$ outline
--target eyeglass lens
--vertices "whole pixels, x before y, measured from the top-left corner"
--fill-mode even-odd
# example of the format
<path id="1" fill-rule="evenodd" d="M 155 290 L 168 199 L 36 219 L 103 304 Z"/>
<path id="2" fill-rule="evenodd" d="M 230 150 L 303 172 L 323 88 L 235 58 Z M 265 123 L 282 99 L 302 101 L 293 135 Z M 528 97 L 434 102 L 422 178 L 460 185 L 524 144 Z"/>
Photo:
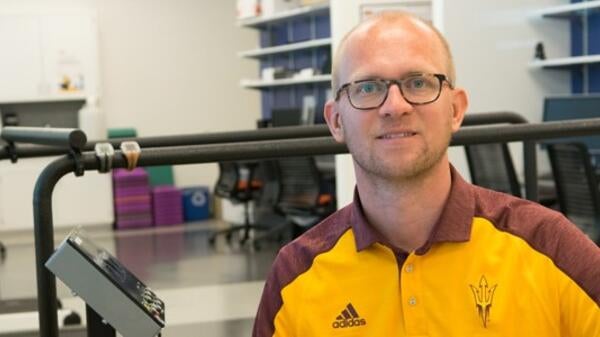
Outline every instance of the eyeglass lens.
<path id="1" fill-rule="evenodd" d="M 441 80 L 437 77 L 433 75 L 425 75 L 427 74 L 408 77 L 398 81 L 389 81 L 378 79 L 362 81 L 350 84 L 347 91 L 350 102 L 354 107 L 361 109 L 367 109 L 376 108 L 383 104 L 388 94 L 389 89 L 392 84 L 399 84 L 401 93 L 406 101 L 413 104 L 424 104 L 436 100 L 440 93 L 441 87 Z"/>

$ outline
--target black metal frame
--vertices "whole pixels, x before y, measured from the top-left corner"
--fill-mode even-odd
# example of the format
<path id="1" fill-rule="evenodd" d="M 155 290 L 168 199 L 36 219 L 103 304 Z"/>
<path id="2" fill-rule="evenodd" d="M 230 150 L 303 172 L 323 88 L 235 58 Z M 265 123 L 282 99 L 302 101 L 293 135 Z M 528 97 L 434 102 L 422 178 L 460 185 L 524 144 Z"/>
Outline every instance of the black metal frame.
<path id="1" fill-rule="evenodd" d="M 454 89 L 453 85 L 449 80 L 445 74 L 430 74 L 422 73 L 420 74 L 413 74 L 405 78 L 396 80 L 392 79 L 383 79 L 379 78 L 358 80 L 356 81 L 346 83 L 341 86 L 336 93 L 335 101 L 339 101 L 342 91 L 345 91 L 348 100 L 353 108 L 360 110 L 367 110 L 376 109 L 382 106 L 388 98 L 390 86 L 395 83 L 398 87 L 403 98 L 409 103 L 413 105 L 425 105 L 436 101 L 440 97 L 444 81 L 448 83 L 450 89 Z M 439 81 L 439 85 L 437 95 L 432 99 L 425 102 L 414 102 L 406 98 L 401 85 L 408 79 L 425 75 L 433 76 Z M 350 86 L 365 82 L 382 82 L 386 87 L 386 92 L 384 97 L 378 105 L 372 107 L 358 108 L 352 101 L 349 90 Z"/>
<path id="2" fill-rule="evenodd" d="M 93 151 L 96 142 L 108 142 L 116 149 L 124 141 L 136 141 L 142 148 L 149 147 L 158 147 L 224 143 L 269 140 L 329 136 L 329 128 L 325 125 L 316 125 L 314 126 L 298 126 L 271 128 L 265 128 L 257 130 L 248 130 L 184 135 L 129 138 L 113 138 L 105 140 L 92 140 L 78 147 L 83 151 Z M 18 158 L 23 158 L 49 156 L 64 155 L 65 151 L 64 146 L 68 146 L 72 143 L 65 143 L 65 137 L 72 137 L 62 134 L 62 140 L 57 143 L 45 142 L 45 138 L 39 139 L 23 138 L 21 134 L 14 140 L 14 131 L 18 133 L 19 127 L 14 127 L 8 134 L 3 131 L 10 127 L 4 127 L 1 136 L 9 141 L 9 145 L 0 150 L 0 160 L 13 157 Z M 11 150 L 10 145 L 11 141 L 23 141 L 37 143 L 41 140 L 43 145 L 14 146 Z M 45 132 L 46 128 L 35 128 L 37 132 Z M 52 144 L 64 147 L 57 147 L 43 146 Z M 74 129 L 64 129 L 72 132 Z"/>
<path id="3" fill-rule="evenodd" d="M 331 137 L 316 137 L 303 139 L 252 142 L 211 145 L 179 146 L 144 149 L 138 163 L 139 166 L 204 163 L 229 160 L 258 159 L 311 155 L 348 153 L 345 145 L 336 143 Z M 34 225 L 40 333 L 44 337 L 58 337 L 56 297 L 56 279 L 44 266 L 45 261 L 50 257 L 54 250 L 53 235 L 52 192 L 58 181 L 67 174 L 75 171 L 74 157 L 64 156 L 49 164 L 43 171 L 36 182 L 34 193 Z M 517 141 L 528 141 L 551 138 L 587 135 L 600 132 L 600 119 L 582 119 L 578 120 L 506 126 L 463 128 L 453 135 L 451 146 L 461 145 Z M 81 153 L 80 161 L 86 170 L 97 170 L 99 166 L 94 153 Z M 121 168 L 128 166 L 120 151 L 116 152 L 112 167 Z"/>

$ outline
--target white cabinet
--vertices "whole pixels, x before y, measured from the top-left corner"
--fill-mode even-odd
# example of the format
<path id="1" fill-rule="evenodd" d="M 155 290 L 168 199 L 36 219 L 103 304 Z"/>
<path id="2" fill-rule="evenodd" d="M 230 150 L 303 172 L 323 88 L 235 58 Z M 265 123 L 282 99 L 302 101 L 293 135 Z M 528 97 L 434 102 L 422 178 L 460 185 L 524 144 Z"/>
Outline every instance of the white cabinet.
<path id="1" fill-rule="evenodd" d="M 0 60 L 0 102 L 42 101 L 71 96 L 98 95 L 97 25 L 95 15 L 88 13 L 58 14 L 0 13 L 0 46 L 2 53 Z"/>
<path id="2" fill-rule="evenodd" d="M 0 15 L 0 47 L 3 51 L 0 60 L 0 101 L 11 100 L 17 98 L 34 97 L 39 95 L 42 78 L 42 69 L 41 40 L 38 21 L 35 17 L 23 15 Z"/>
<path id="3" fill-rule="evenodd" d="M 71 173 L 60 180 L 53 193 L 53 218 L 55 227 L 68 227 L 92 225 L 107 225 L 113 223 L 112 188 L 110 174 L 100 174 L 96 172 L 86 172 L 84 177 L 76 177 Z M 48 158 L 38 158 L 20 159 L 16 164 L 12 164 L 7 160 L 0 162 L 0 214 L 0 231 L 9 230 L 33 230 L 33 192 L 37 178 L 45 166 L 56 158 L 46 157 Z"/>
<path id="4" fill-rule="evenodd" d="M 38 126 L 47 125 L 73 127 L 77 125 L 77 111 L 87 96 L 99 96 L 99 73 L 97 24 L 95 14 L 87 11 L 45 13 L 29 12 L 10 13 L 0 12 L 0 48 L 2 52 L 0 59 L 0 107 L 2 114 L 9 113 L 18 117 L 20 125 Z M 75 178 L 72 174 L 60 180 L 53 194 L 54 226 L 69 226 L 99 224 L 111 224 L 113 220 L 112 199 L 112 187 L 109 175 L 100 175 L 94 172 L 87 172 L 83 178 Z M 15 165 L 6 160 L 0 161 L 0 230 L 25 230 L 33 228 L 33 210 L 32 201 L 34 185 L 42 169 L 55 158 L 20 159 Z"/>

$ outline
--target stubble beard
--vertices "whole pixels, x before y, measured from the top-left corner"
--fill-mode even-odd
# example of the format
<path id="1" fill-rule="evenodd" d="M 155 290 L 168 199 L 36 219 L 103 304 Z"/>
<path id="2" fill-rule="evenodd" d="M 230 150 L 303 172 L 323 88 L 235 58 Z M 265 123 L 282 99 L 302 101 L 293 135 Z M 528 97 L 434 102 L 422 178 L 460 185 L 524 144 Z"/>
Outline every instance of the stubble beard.
<path id="1" fill-rule="evenodd" d="M 385 184 L 396 182 L 400 183 L 419 180 L 427 175 L 442 159 L 446 153 L 451 137 L 451 132 L 449 131 L 440 147 L 434 148 L 427 144 L 411 159 L 412 163 L 400 163 L 395 160 L 386 160 L 386 158 L 381 158 L 375 152 L 371 152 L 366 148 L 354 145 L 351 141 L 347 145 L 355 163 L 363 172 L 366 175 L 374 181 L 379 181 Z M 390 152 L 388 155 L 393 156 L 398 154 Z"/>

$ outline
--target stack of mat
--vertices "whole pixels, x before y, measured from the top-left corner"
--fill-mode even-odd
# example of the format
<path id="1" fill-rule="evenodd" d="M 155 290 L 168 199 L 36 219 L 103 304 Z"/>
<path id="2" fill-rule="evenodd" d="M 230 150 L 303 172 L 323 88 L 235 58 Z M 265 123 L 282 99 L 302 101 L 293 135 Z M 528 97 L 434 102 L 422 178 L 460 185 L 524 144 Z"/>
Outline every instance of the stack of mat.
<path id="1" fill-rule="evenodd" d="M 153 189 L 153 201 L 154 223 L 157 226 L 171 225 L 183 223 L 183 213 L 182 194 L 180 190 L 173 186 L 167 185 L 158 186 Z"/>
<path id="2" fill-rule="evenodd" d="M 113 175 L 115 208 L 116 228 L 121 229 L 147 227 L 152 226 L 153 222 L 152 213 L 152 206 L 148 175 L 143 168 L 137 168 L 132 171 L 128 171 L 124 169 L 115 169 Z"/>

